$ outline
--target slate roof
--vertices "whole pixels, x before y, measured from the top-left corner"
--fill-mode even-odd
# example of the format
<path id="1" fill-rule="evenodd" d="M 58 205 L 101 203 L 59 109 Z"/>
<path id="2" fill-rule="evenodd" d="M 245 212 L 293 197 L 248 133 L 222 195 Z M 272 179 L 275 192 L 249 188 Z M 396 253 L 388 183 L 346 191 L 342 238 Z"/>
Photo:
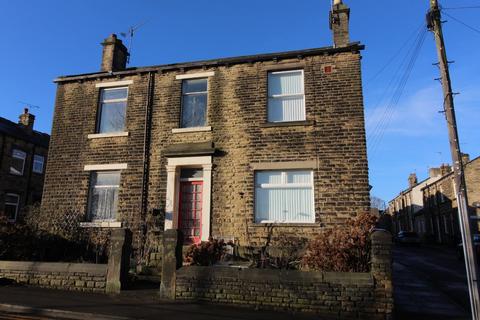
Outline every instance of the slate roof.
<path id="1" fill-rule="evenodd" d="M 26 141 L 45 148 L 48 148 L 49 145 L 50 135 L 34 130 L 30 133 L 24 129 L 22 125 L 13 122 L 7 119 L 0 117 L 0 134 L 4 134 L 10 136 Z"/>

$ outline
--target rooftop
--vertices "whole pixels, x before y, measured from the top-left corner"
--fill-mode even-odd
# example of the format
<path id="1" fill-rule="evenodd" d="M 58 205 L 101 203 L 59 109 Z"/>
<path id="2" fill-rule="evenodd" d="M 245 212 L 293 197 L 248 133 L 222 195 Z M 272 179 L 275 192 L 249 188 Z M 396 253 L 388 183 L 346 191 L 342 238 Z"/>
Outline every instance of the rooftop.
<path id="1" fill-rule="evenodd" d="M 50 137 L 48 134 L 33 130 L 32 132 L 29 132 L 20 124 L 15 123 L 7 119 L 0 117 L 0 134 L 4 134 L 23 140 L 30 142 L 41 147 L 48 148 L 49 144 Z"/>
<path id="2" fill-rule="evenodd" d="M 86 79 L 93 78 L 106 77 L 114 75 L 124 75 L 149 72 L 168 71 L 183 69 L 188 69 L 202 67 L 228 66 L 236 64 L 249 63 L 294 58 L 301 58 L 309 56 L 322 55 L 329 55 L 344 52 L 352 52 L 357 53 L 366 47 L 358 42 L 348 44 L 348 46 L 335 48 L 331 46 L 327 47 L 316 48 L 270 53 L 222 58 L 170 64 L 159 65 L 144 67 L 132 67 L 121 71 L 111 72 L 98 72 L 74 75 L 70 75 L 60 76 L 53 81 L 56 82 L 62 82 Z"/>

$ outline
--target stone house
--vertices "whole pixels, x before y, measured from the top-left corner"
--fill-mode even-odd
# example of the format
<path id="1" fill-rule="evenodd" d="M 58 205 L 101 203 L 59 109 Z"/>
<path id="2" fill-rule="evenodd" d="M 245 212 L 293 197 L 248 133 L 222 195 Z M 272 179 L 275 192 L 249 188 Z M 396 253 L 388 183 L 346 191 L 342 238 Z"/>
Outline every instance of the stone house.
<path id="1" fill-rule="evenodd" d="M 450 167 L 442 165 L 440 168 L 429 168 L 429 177 L 419 182 L 416 173 L 411 173 L 408 178 L 408 188 L 400 192 L 398 196 L 388 202 L 387 212 L 392 216 L 393 222 L 394 232 L 397 233 L 401 231 L 417 231 L 420 235 L 424 235 L 424 227 L 421 220 L 414 217 L 422 210 L 424 206 L 422 189 L 427 185 L 441 178 L 443 174 L 450 171 Z"/>
<path id="2" fill-rule="evenodd" d="M 457 244 L 461 242 L 461 236 L 459 222 L 458 209 L 454 187 L 454 181 L 453 172 L 449 172 L 440 179 L 422 188 L 424 203 L 425 203 L 424 210 L 418 215 L 417 219 L 422 219 L 427 222 L 427 226 L 426 231 L 430 239 L 438 243 L 451 244 Z M 463 160 L 468 199 L 469 211 L 470 216 L 480 215 L 480 156 L 470 161 L 469 155 L 464 155 Z M 473 232 L 478 234 L 478 230 Z"/>
<path id="3" fill-rule="evenodd" d="M 312 238 L 325 228 L 344 223 L 346 219 L 369 209 L 369 188 L 360 61 L 363 45 L 349 40 L 348 26 L 350 10 L 338 0 L 330 19 L 335 44 L 328 47 L 144 67 L 126 67 L 128 50 L 114 34 L 103 41 L 103 54 L 100 72 L 58 77 L 55 110 L 42 207 L 47 212 L 77 212 L 85 219 L 84 227 L 127 228 L 133 232 L 133 246 L 137 253 L 148 251 L 154 233 L 158 242 L 164 229 L 178 228 L 183 232 L 186 242 L 199 242 L 213 237 L 233 240 L 242 246 L 261 246 L 282 236 Z"/>
<path id="4" fill-rule="evenodd" d="M 454 191 L 453 172 L 451 166 L 444 164 L 438 168 L 431 168 L 429 171 L 429 177 L 421 182 L 416 183 L 416 174 L 411 174 L 409 178 L 411 186 L 389 202 L 388 212 L 392 215 L 395 232 L 404 231 L 414 231 L 420 235 L 425 241 L 449 244 L 459 243 L 461 238 L 455 192 Z M 469 207 L 472 215 L 478 215 L 478 205 L 480 202 L 479 183 L 480 185 L 480 157 L 470 161 L 469 156 L 465 153 L 462 160 L 465 165 L 465 174 L 469 203 Z"/>
<path id="5" fill-rule="evenodd" d="M 15 222 L 24 206 L 33 204 L 41 201 L 43 188 L 45 168 L 49 143 L 50 135 L 33 130 L 35 117 L 26 107 L 24 113 L 20 115 L 18 124 L 1 117 L 0 118 L 0 214 L 6 217 L 9 222 Z"/>

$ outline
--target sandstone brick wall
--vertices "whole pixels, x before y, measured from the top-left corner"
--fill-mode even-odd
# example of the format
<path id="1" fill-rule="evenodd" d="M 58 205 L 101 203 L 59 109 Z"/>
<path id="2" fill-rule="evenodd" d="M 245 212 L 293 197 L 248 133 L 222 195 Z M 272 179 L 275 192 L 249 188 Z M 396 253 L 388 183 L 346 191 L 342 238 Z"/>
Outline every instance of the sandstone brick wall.
<path id="1" fill-rule="evenodd" d="M 192 267 L 185 267 L 177 270 L 176 295 L 176 300 L 190 300 L 207 301 L 224 304 L 248 305 L 263 308 L 317 313 L 321 316 L 346 318 L 367 317 L 371 319 L 384 317 L 376 317 L 375 298 L 372 294 L 375 288 L 373 279 L 369 273 L 333 273 L 286 271 L 251 269 L 242 270 L 232 268 Z"/>
<path id="2" fill-rule="evenodd" d="M 92 292 L 105 292 L 106 283 L 107 265 L 63 263 L 29 262 L 5 261 L 0 261 L 0 278 L 4 278 L 13 280 L 19 283 L 43 287 L 71 290 L 87 291 Z"/>
<path id="3" fill-rule="evenodd" d="M 265 61 L 256 61 L 185 68 L 154 68 L 111 75 L 103 74 L 81 77 L 75 80 L 64 79 L 58 83 L 55 112 L 43 204 L 44 210 L 61 212 L 71 210 L 85 213 L 87 209 L 89 172 L 83 171 L 84 164 L 128 163 L 128 168 L 122 171 L 118 212 L 120 221 L 134 232 L 134 248 L 140 249 L 144 244 L 144 218 L 141 213 L 143 158 L 143 147 L 147 98 L 147 72 L 154 72 L 154 80 L 148 184 L 148 198 L 147 213 L 164 212 L 166 187 L 165 149 L 172 144 L 192 142 L 212 141 L 217 151 L 213 157 L 211 213 L 211 235 L 218 237 L 236 237 L 241 245 L 263 245 L 268 235 L 265 225 L 254 224 L 254 171 L 251 165 L 266 162 L 299 161 L 315 161 L 314 179 L 316 224 L 298 225 L 274 225 L 273 237 L 284 234 L 312 237 L 326 227 L 342 223 L 348 217 L 369 208 L 368 177 L 359 48 L 338 52 Z M 267 75 L 270 68 L 289 69 L 293 67 L 305 70 L 305 94 L 307 121 L 299 125 L 279 126 L 266 126 L 267 108 Z M 117 80 L 134 80 L 129 87 L 126 126 L 130 136 L 89 140 L 86 135 L 94 133 L 98 107 L 99 90 L 94 84 Z M 181 80 L 174 79 L 179 73 L 214 71 L 215 75 L 209 78 L 207 125 L 213 128 L 208 132 L 172 133 L 172 129 L 179 127 L 181 102 Z M 332 66 L 333 73 L 324 73 L 325 65 Z"/>

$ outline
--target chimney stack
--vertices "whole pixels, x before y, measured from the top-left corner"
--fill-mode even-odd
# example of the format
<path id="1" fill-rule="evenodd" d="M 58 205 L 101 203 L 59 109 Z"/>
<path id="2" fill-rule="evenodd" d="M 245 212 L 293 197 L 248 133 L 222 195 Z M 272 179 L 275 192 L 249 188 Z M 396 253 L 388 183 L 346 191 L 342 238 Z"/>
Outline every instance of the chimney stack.
<path id="1" fill-rule="evenodd" d="M 429 177 L 432 178 L 437 177 L 441 175 L 440 168 L 430 168 L 429 171 Z"/>
<path id="2" fill-rule="evenodd" d="M 101 67 L 101 71 L 117 71 L 124 70 L 126 67 L 129 54 L 127 49 L 120 39 L 119 40 L 115 34 L 112 34 L 102 42 L 103 50 Z"/>
<path id="3" fill-rule="evenodd" d="M 440 168 L 440 172 L 442 176 L 444 176 L 451 172 L 452 170 L 451 166 L 447 164 L 442 164 Z"/>
<path id="4" fill-rule="evenodd" d="M 461 155 L 462 160 L 462 164 L 464 165 L 469 162 L 470 162 L 470 158 L 469 154 L 463 153 Z"/>
<path id="5" fill-rule="evenodd" d="M 333 36 L 334 47 L 344 47 L 348 46 L 350 42 L 349 31 L 349 23 L 350 9 L 340 0 L 334 0 L 334 1 L 330 15 L 330 29 L 332 30 Z"/>
<path id="6" fill-rule="evenodd" d="M 24 108 L 24 113 L 19 116 L 19 121 L 18 123 L 24 126 L 25 129 L 30 132 L 33 131 L 35 116 L 29 113 L 29 109 L 28 108 Z"/>
<path id="7" fill-rule="evenodd" d="M 416 173 L 411 173 L 408 178 L 409 187 L 411 188 L 415 186 L 418 182 L 417 178 Z"/>

